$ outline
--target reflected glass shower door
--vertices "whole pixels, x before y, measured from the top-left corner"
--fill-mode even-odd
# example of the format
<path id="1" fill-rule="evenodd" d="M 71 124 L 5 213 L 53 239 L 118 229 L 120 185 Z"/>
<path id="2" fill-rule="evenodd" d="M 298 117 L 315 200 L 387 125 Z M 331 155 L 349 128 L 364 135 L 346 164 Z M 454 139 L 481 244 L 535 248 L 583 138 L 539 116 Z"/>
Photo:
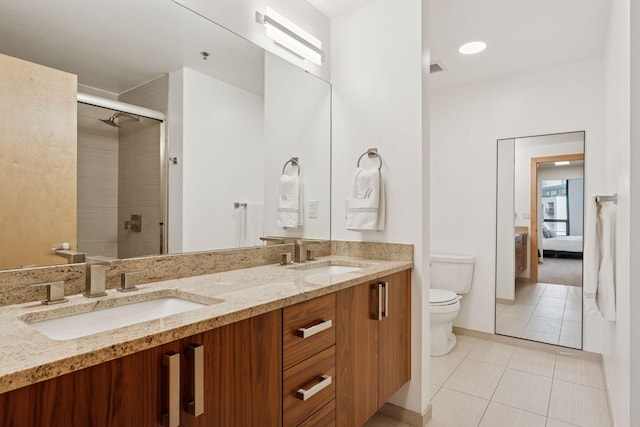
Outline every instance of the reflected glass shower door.
<path id="1" fill-rule="evenodd" d="M 117 258 L 130 258 L 161 253 L 161 231 L 164 215 L 162 191 L 162 122 L 153 119 L 123 114 L 111 120 L 117 112 L 105 108 L 78 103 L 78 250 L 89 255 L 100 255 Z"/>

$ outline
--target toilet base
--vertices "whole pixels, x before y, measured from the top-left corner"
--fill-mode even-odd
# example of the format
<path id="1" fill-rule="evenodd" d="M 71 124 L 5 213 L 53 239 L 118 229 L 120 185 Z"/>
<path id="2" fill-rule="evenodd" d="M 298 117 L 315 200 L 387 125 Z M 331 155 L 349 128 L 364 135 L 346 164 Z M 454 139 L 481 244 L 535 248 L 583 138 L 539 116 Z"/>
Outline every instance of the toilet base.
<path id="1" fill-rule="evenodd" d="M 457 342 L 457 339 L 455 335 L 452 331 L 452 322 L 448 322 L 437 326 L 432 325 L 431 329 L 430 344 L 430 356 L 443 356 L 449 353 L 453 349 Z"/>

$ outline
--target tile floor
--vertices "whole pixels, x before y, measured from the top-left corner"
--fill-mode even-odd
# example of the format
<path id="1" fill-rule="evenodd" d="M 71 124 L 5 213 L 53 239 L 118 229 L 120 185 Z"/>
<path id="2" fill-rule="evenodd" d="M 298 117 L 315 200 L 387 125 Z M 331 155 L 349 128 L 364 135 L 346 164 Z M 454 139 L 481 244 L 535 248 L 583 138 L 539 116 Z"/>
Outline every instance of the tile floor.
<path id="1" fill-rule="evenodd" d="M 517 282 L 516 287 L 516 294 L 515 305 L 496 303 L 496 333 L 579 349 L 581 348 L 582 323 L 582 288 L 573 286 L 553 284 Z"/>
<path id="2" fill-rule="evenodd" d="M 570 427 L 574 426 L 595 427 L 610 427 L 608 407 L 601 364 L 569 356 L 534 350 L 458 334 L 458 345 L 446 356 L 431 358 L 431 390 L 432 418 L 427 427 L 449 426 L 454 427 L 478 426 L 485 427 Z M 409 425 L 377 414 L 367 423 L 365 427 L 409 427 Z"/>

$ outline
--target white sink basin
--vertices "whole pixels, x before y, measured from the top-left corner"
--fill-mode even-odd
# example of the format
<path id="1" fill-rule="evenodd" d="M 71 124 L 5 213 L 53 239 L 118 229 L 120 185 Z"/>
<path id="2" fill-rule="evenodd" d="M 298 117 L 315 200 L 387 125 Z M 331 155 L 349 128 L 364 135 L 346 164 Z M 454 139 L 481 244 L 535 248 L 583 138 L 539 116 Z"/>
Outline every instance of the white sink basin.
<path id="1" fill-rule="evenodd" d="M 65 340 L 77 338 L 111 330 L 134 324 L 164 317 L 204 307 L 208 305 L 177 297 L 166 296 L 148 300 L 97 310 L 29 323 L 32 328 L 55 340 Z"/>
<path id="2" fill-rule="evenodd" d="M 305 273 L 312 274 L 322 274 L 337 275 L 360 271 L 364 268 L 344 265 L 326 265 L 313 268 L 304 269 Z"/>

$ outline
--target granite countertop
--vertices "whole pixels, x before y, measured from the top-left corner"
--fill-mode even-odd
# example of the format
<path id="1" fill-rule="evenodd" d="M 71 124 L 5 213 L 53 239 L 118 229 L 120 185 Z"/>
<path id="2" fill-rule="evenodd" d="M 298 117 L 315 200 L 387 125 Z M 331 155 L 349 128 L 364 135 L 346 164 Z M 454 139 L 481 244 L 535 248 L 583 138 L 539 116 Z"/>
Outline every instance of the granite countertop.
<path id="1" fill-rule="evenodd" d="M 80 295 L 69 296 L 69 303 L 47 306 L 34 302 L 0 307 L 0 361 L 0 393 L 2 393 L 160 345 L 346 288 L 391 274 L 412 268 L 413 262 L 377 260 L 340 256 L 326 256 L 310 262 L 285 266 L 270 265 L 139 285 L 137 292 L 125 293 L 109 290 L 106 297 L 88 299 Z M 68 340 L 54 340 L 37 331 L 26 323 L 90 310 L 94 308 L 105 308 L 160 296 L 176 296 L 210 305 L 190 311 L 140 323 L 96 334 Z M 328 264 L 350 265 L 364 268 L 358 271 L 337 275 L 311 274 L 305 269 Z"/>

